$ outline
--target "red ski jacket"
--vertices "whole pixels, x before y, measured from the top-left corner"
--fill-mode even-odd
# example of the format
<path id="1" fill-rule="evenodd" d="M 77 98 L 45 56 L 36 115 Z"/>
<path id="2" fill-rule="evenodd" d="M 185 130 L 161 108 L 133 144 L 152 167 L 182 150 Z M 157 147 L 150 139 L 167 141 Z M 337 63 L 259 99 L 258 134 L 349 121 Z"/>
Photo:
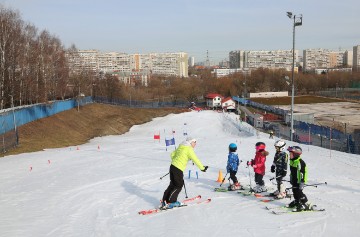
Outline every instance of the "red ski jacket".
<path id="1" fill-rule="evenodd" d="M 256 152 L 254 160 L 252 160 L 252 164 L 251 164 L 254 169 L 254 172 L 263 175 L 265 175 L 265 168 L 266 156 L 270 153 L 264 150 L 262 151 Z"/>

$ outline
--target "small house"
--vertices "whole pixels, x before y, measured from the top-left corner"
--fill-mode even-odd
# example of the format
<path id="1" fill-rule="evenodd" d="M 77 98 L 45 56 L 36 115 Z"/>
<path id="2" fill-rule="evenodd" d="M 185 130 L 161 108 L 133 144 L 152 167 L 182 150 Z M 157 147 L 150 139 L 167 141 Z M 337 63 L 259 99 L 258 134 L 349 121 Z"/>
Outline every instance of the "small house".
<path id="1" fill-rule="evenodd" d="M 214 93 L 210 93 L 205 96 L 206 104 L 207 107 L 215 109 L 220 108 L 222 108 L 222 102 L 221 104 L 223 97 L 219 94 Z"/>
<path id="2" fill-rule="evenodd" d="M 227 111 L 235 111 L 236 107 L 236 102 L 230 97 L 225 98 L 223 101 L 222 99 L 221 105 L 222 103 L 222 108 Z"/>

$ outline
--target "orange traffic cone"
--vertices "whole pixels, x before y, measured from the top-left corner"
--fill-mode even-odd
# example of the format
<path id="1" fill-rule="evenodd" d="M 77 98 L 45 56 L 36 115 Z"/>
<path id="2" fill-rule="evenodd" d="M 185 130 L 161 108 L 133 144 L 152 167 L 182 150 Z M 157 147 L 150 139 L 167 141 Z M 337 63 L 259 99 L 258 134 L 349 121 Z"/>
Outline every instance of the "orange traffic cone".
<path id="1" fill-rule="evenodd" d="M 219 172 L 218 178 L 216 182 L 222 183 L 223 179 L 222 171 L 220 169 Z"/>

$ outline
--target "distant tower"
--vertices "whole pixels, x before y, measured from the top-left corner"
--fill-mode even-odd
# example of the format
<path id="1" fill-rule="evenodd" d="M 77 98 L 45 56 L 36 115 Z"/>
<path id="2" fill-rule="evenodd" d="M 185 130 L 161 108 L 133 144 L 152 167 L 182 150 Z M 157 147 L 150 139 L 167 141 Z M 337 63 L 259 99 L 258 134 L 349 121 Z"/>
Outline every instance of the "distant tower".
<path id="1" fill-rule="evenodd" d="M 189 66 L 194 67 L 195 63 L 195 57 L 191 56 L 193 57 L 189 57 L 189 64 L 188 62 Z"/>
<path id="2" fill-rule="evenodd" d="M 208 50 L 207 49 L 207 53 L 205 65 L 206 67 L 210 67 L 210 63 Z"/>

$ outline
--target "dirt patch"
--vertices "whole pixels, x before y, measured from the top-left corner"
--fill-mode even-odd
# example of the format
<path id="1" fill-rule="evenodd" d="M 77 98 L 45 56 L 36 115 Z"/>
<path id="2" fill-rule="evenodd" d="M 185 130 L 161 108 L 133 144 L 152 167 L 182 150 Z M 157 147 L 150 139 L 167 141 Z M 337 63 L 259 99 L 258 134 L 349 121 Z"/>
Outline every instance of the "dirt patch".
<path id="1" fill-rule="evenodd" d="M 127 132 L 133 125 L 146 123 L 157 117 L 161 117 L 173 113 L 180 113 L 188 111 L 187 109 L 172 108 L 154 109 L 130 108 L 112 105 L 97 104 L 95 103 L 81 107 L 80 110 L 74 109 L 59 113 L 53 116 L 37 120 L 19 127 L 19 146 L 0 156 L 38 151 L 48 148 L 56 148 L 83 144 L 95 137 L 110 135 L 118 135 Z"/>

